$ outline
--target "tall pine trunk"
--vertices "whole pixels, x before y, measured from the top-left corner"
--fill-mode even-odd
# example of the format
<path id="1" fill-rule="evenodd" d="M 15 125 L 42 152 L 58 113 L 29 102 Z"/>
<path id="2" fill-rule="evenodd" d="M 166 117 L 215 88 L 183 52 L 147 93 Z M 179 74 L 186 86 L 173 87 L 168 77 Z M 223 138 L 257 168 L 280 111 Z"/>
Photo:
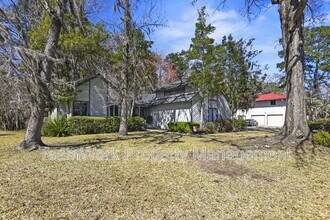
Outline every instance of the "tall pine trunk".
<path id="1" fill-rule="evenodd" d="M 310 131 L 307 122 L 305 102 L 304 81 L 304 38 L 303 31 L 304 15 L 303 10 L 307 6 L 303 4 L 308 1 L 288 0 L 282 0 L 280 3 L 280 15 L 282 32 L 283 46 L 285 53 L 285 61 L 286 65 L 285 69 L 286 73 L 287 100 L 285 122 L 282 132 L 284 136 L 283 142 L 291 142 L 300 143 L 308 138 Z"/>
<path id="2" fill-rule="evenodd" d="M 30 101 L 31 107 L 31 113 L 28 124 L 25 137 L 23 141 L 17 148 L 21 150 L 26 149 L 37 149 L 45 145 L 44 144 L 41 139 L 41 134 L 43 122 L 43 118 L 45 113 L 46 103 L 50 96 L 50 92 L 48 86 L 51 82 L 51 76 L 53 67 L 53 63 L 52 59 L 55 55 L 62 27 L 62 19 L 64 14 L 64 10 L 66 6 L 67 0 L 62 0 L 61 4 L 57 5 L 56 9 L 51 12 L 51 18 L 47 41 L 44 51 L 45 58 L 40 62 L 39 60 L 38 62 L 36 70 L 32 75 L 31 86 L 32 84 Z"/>

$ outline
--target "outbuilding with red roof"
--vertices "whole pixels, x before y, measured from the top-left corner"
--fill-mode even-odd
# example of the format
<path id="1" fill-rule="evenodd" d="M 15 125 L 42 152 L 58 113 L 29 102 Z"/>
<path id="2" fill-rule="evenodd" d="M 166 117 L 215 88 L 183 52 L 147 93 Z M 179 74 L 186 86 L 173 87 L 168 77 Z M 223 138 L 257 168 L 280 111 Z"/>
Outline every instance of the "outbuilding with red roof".
<path id="1" fill-rule="evenodd" d="M 239 110 L 236 115 L 243 117 L 247 119 L 253 119 L 257 121 L 259 126 L 274 127 L 282 127 L 284 124 L 285 115 L 286 107 L 286 96 L 281 94 L 275 94 L 269 93 L 271 94 L 263 94 L 258 97 L 255 101 L 254 107 L 248 110 L 249 111 Z"/>

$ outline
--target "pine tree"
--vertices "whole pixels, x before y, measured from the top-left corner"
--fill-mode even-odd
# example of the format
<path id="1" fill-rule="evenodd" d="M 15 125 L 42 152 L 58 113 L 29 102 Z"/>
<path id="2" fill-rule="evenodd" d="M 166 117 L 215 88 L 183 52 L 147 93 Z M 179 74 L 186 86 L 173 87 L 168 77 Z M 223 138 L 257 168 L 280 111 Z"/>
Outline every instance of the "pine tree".
<path id="1" fill-rule="evenodd" d="M 210 24 L 206 24 L 206 20 L 207 16 L 206 12 L 206 8 L 204 5 L 198 12 L 198 17 L 197 22 L 195 25 L 195 35 L 192 39 L 192 43 L 189 50 L 187 54 L 188 59 L 191 65 L 190 68 L 192 72 L 189 78 L 191 84 L 198 89 L 200 106 L 200 121 L 202 127 L 204 120 L 204 107 L 206 103 L 206 99 L 213 96 L 218 95 L 221 90 L 221 88 L 217 82 L 221 82 L 221 76 L 219 79 L 219 74 L 216 74 L 218 66 L 214 57 L 213 53 L 215 48 L 214 43 L 215 40 L 208 35 L 212 34 L 215 30 L 215 27 Z"/>

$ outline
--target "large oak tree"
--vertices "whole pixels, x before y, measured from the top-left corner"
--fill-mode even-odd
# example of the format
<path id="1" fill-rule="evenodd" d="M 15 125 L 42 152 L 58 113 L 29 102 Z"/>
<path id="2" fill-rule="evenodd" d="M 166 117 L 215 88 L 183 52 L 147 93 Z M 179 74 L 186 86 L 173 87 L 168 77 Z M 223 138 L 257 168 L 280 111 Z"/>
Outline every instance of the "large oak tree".
<path id="1" fill-rule="evenodd" d="M 18 147 L 18 149 L 37 149 L 45 145 L 41 139 L 41 131 L 47 103 L 50 100 L 51 92 L 50 88 L 53 80 L 52 76 L 54 64 L 66 62 L 60 58 L 57 53 L 59 39 L 65 23 L 66 15 L 70 14 L 79 17 L 82 1 L 68 0 L 40 1 L 19 0 L 17 1 L 11 1 L 9 6 L 1 5 L 0 10 L 0 46 L 2 51 L 6 51 L 2 55 L 5 61 L 1 66 L 2 72 L 6 72 L 12 76 L 19 76 L 25 80 L 29 96 L 29 103 L 31 112 L 25 136 L 23 141 Z M 49 22 L 45 44 L 42 50 L 35 49 L 30 41 L 30 32 L 34 27 L 38 27 L 45 17 L 49 17 Z"/>

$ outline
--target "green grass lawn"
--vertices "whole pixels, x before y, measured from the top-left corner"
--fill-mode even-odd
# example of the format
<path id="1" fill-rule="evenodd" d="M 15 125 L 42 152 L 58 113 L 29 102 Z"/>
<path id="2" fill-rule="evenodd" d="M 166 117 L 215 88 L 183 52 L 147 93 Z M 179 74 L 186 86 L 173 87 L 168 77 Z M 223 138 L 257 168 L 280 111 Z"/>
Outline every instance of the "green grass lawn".
<path id="1" fill-rule="evenodd" d="M 119 138 L 114 134 L 87 135 L 58 138 L 43 138 L 44 142 L 52 147 L 45 150 L 25 152 L 14 151 L 14 146 L 21 142 L 24 132 L 10 132 L 0 131 L 0 219 L 177 219 L 330 219 L 330 187 L 329 183 L 330 169 L 330 149 L 318 148 L 313 154 L 307 149 L 305 153 L 292 152 L 289 156 L 283 151 L 279 151 L 284 157 L 266 156 L 276 151 L 265 148 L 258 148 L 250 141 L 254 138 L 274 135 L 265 131 L 257 131 L 198 136 L 183 136 L 176 134 L 141 132 L 133 132 L 126 138 Z M 196 160 L 193 152 L 223 153 L 227 158 L 208 160 Z M 258 157 L 242 158 L 235 153 L 242 152 L 261 153 Z"/>

